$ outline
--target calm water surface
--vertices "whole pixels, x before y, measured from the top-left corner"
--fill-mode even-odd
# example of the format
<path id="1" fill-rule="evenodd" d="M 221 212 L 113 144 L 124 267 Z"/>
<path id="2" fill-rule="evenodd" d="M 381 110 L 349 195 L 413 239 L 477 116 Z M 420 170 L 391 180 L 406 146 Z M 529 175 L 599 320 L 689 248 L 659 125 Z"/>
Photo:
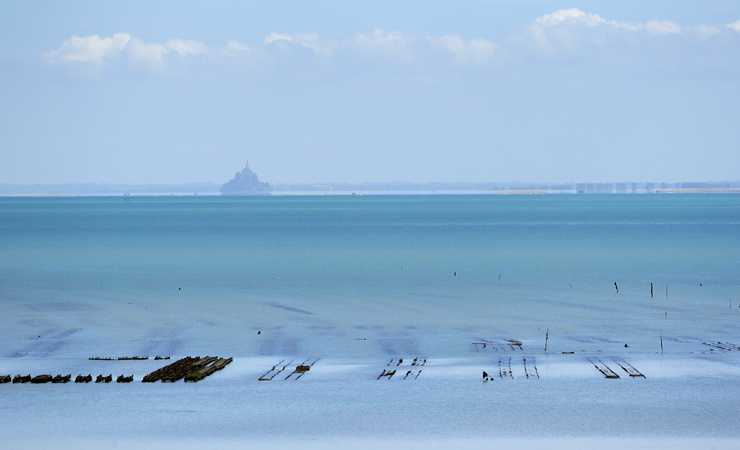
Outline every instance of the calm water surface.
<path id="1" fill-rule="evenodd" d="M 735 296 L 740 307 L 740 195 L 595 195 L 489 196 L 223 197 L 0 198 L 0 307 L 12 323 L 6 328 L 3 352 L 7 355 L 29 350 L 20 337 L 81 329 L 123 351 L 183 351 L 195 342 L 247 355 L 315 351 L 342 354 L 392 354 L 400 352 L 458 354 L 477 336 L 506 335 L 535 339 L 549 327 L 571 335 L 635 332 L 644 334 L 689 332 L 697 326 L 688 316 L 708 317 L 719 331 L 735 325 L 723 315 Z M 97 348 L 74 340 L 76 331 L 57 348 L 37 350 L 42 354 L 57 355 Z M 274 329 L 273 341 L 239 345 L 239 336 L 263 329 Z M 375 346 L 346 345 L 346 340 L 373 337 Z M 671 313 L 680 322 L 669 325 L 664 322 Z M 108 323 L 114 318 L 121 323 L 121 329 Z"/>
<path id="2" fill-rule="evenodd" d="M 236 357 L 228 368 L 199 383 L 52 385 L 10 384 L 0 385 L 0 434 L 11 448 L 249 448 L 325 448 L 327 440 L 344 439 L 350 448 L 377 438 L 383 448 L 415 448 L 501 446 L 542 448 L 533 438 L 589 437 L 585 444 L 559 442 L 569 448 L 624 448 L 644 438 L 642 449 L 670 441 L 675 448 L 738 448 L 740 391 L 735 388 L 740 372 L 740 195 L 599 195 L 493 196 L 404 196 L 205 198 L 3 198 L 0 208 L 0 373 L 134 374 L 136 381 L 162 365 L 162 361 L 89 361 L 87 357 L 216 355 Z M 408 360 L 415 356 L 429 359 L 419 380 L 375 381 L 391 358 Z M 261 374 L 281 361 L 299 361 L 322 358 L 302 380 L 257 381 Z M 606 380 L 588 359 L 600 358 L 619 371 L 615 361 L 627 360 L 648 378 Z M 522 340 L 523 350 L 502 345 L 482 351 L 472 343 L 508 339 Z M 496 377 L 500 363 L 507 366 L 511 357 L 512 378 Z M 524 373 L 524 357 L 528 368 L 539 367 L 537 378 Z M 493 382 L 481 382 L 481 369 L 495 375 Z M 709 345 L 719 342 L 735 345 L 731 352 Z"/>

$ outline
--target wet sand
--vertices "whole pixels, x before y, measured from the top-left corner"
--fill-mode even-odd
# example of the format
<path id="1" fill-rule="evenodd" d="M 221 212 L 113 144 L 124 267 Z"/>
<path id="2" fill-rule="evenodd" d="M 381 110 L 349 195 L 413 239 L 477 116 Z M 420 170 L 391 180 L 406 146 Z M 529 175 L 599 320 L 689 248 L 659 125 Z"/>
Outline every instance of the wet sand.
<path id="1" fill-rule="evenodd" d="M 330 445 L 346 448 L 499 448 L 506 445 L 515 448 L 639 448 L 736 448 L 740 441 L 740 391 L 735 388 L 740 375 L 734 351 L 660 354 L 585 352 L 569 354 L 547 352 L 524 345 L 453 358 L 401 354 L 394 358 L 287 356 L 238 357 L 226 368 L 197 383 L 140 383 L 143 375 L 172 361 L 79 361 L 74 358 L 2 359 L 3 372 L 29 371 L 53 373 L 85 369 L 85 373 L 134 373 L 134 384 L 0 385 L 3 396 L 0 432 L 14 448 L 196 448 L 208 445 L 229 448 L 323 448 Z M 621 377 L 609 380 L 591 363 L 597 359 Z M 307 361 L 315 363 L 298 379 L 295 368 Z M 636 368 L 644 377 L 631 377 L 620 363 Z M 284 369 L 269 381 L 259 381 L 268 371 Z M 378 378 L 382 372 L 396 370 L 395 376 Z M 417 376 L 403 377 L 411 370 Z M 491 377 L 483 381 L 483 370 Z"/>

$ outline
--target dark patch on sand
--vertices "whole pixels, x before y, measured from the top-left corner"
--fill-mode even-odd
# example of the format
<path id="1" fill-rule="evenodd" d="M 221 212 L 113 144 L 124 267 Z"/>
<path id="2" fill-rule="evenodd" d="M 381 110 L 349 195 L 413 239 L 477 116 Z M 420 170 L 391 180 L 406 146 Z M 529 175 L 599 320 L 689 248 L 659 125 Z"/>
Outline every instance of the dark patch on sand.
<path id="1" fill-rule="evenodd" d="M 65 344 L 63 340 L 81 330 L 77 328 L 64 330 L 52 328 L 28 337 L 27 340 L 32 342 L 28 345 L 15 351 L 9 352 L 8 357 L 14 358 L 27 356 L 32 357 L 48 357 L 60 350 Z"/>
<path id="2" fill-rule="evenodd" d="M 378 344 L 382 351 L 387 355 L 396 355 L 399 353 L 396 348 L 394 344 L 394 341 L 389 339 L 383 339 L 378 341 Z"/>
<path id="3" fill-rule="evenodd" d="M 411 355 L 420 354 L 422 353 L 420 349 L 416 340 L 412 339 L 404 339 L 401 343 L 405 354 Z"/>
<path id="4" fill-rule="evenodd" d="M 73 334 L 81 330 L 82 329 L 70 329 L 61 332 L 53 336 L 50 336 L 49 339 L 62 339 L 72 335 Z"/>
<path id="5" fill-rule="evenodd" d="M 276 351 L 275 350 L 278 342 L 274 339 L 266 339 L 261 341 L 259 346 L 258 353 L 259 355 L 268 356 L 275 355 Z"/>
<path id="6" fill-rule="evenodd" d="M 304 310 L 284 305 L 274 302 L 269 302 L 267 304 L 273 307 L 297 313 L 309 315 L 313 315 L 314 313 Z"/>
<path id="7" fill-rule="evenodd" d="M 418 344 L 415 340 L 407 338 L 402 338 L 398 339 L 382 339 L 377 341 L 380 348 L 386 355 L 402 355 L 421 354 Z"/>
<path id="8" fill-rule="evenodd" d="M 151 409 L 149 410 L 141 410 L 144 412 L 162 414 L 168 415 L 174 413 L 202 413 L 202 411 L 193 410 L 189 410 L 167 409 Z"/>
<path id="9" fill-rule="evenodd" d="M 10 353 L 8 357 L 12 358 L 31 357 L 43 358 L 48 357 L 60 350 L 64 346 L 64 342 L 60 340 L 44 340 Z"/>
<path id="10" fill-rule="evenodd" d="M 51 326 L 52 324 L 51 322 L 47 320 L 35 319 L 27 319 L 17 322 L 21 325 L 28 327 L 35 328 L 47 326 Z"/>
<path id="11" fill-rule="evenodd" d="M 183 346 L 182 340 L 178 338 L 182 329 L 173 329 L 161 328 L 150 331 L 144 339 L 145 342 L 133 353 L 144 356 L 155 355 L 169 355 L 176 354 Z"/>
<path id="12" fill-rule="evenodd" d="M 60 312 L 91 311 L 95 309 L 91 306 L 80 303 L 74 303 L 70 302 L 66 303 L 56 302 L 50 302 L 48 303 L 33 303 L 26 306 L 28 310 L 51 312 L 49 311 Z"/>
<path id="13" fill-rule="evenodd" d="M 36 341 L 40 339 L 53 339 L 58 336 L 63 335 L 69 335 L 79 330 L 80 329 L 73 329 L 64 331 L 57 328 L 50 328 L 45 330 L 28 336 L 26 340 L 31 340 Z"/>
<path id="14" fill-rule="evenodd" d="M 14 358 L 23 358 L 24 356 L 28 356 L 36 358 L 47 358 L 60 350 L 64 346 L 64 342 L 60 341 L 44 341 L 21 349 L 7 356 Z"/>
<path id="15" fill-rule="evenodd" d="M 281 335 L 273 338 L 263 340 L 259 346 L 258 353 L 263 356 L 284 355 L 297 355 L 299 352 L 299 341 L 295 338 L 287 338 Z"/>
<path id="16" fill-rule="evenodd" d="M 283 350 L 283 354 L 290 355 L 295 355 L 299 353 L 299 341 L 294 338 L 287 338 L 282 343 Z"/>

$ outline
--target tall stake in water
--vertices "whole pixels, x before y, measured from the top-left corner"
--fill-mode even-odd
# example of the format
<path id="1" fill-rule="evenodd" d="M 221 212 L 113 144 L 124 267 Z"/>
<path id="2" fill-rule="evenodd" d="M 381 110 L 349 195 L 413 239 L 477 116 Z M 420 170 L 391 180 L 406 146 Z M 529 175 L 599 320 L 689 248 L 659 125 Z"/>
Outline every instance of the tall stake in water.
<path id="1" fill-rule="evenodd" d="M 547 330 L 546 337 L 546 341 L 544 350 L 546 353 L 547 349 L 547 345 L 549 337 L 549 327 Z"/>

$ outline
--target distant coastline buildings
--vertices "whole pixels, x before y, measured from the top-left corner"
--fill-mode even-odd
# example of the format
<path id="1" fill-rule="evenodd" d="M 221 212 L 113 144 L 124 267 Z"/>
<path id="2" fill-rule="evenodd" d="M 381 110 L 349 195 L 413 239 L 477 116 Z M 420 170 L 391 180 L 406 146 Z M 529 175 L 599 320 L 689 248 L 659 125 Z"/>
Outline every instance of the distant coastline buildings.
<path id="1" fill-rule="evenodd" d="M 669 182 L 564 183 L 490 182 L 438 182 L 416 183 L 409 182 L 315 183 L 262 183 L 257 176 L 248 166 L 236 174 L 233 179 L 222 185 L 218 183 L 156 184 L 107 184 L 85 183 L 16 185 L 0 183 L 0 196 L 116 196 L 128 193 L 132 196 L 197 195 L 334 195 L 369 194 L 383 195 L 404 194 L 608 194 L 660 194 L 683 193 L 740 193 L 740 181 L 702 182 Z"/>
<path id="2" fill-rule="evenodd" d="M 283 183 L 275 184 L 274 188 L 277 193 L 314 193 L 318 192 L 337 193 L 359 192 L 390 193 L 414 192 L 419 193 L 476 193 L 480 194 L 489 193 L 511 194 L 524 193 L 590 194 L 639 194 L 662 193 L 740 193 L 740 182 L 678 182 L 674 183 L 658 182 L 582 183 L 478 182 L 480 183 L 468 182 L 444 183 L 440 182 L 420 183 L 396 182 L 334 183 Z"/>

